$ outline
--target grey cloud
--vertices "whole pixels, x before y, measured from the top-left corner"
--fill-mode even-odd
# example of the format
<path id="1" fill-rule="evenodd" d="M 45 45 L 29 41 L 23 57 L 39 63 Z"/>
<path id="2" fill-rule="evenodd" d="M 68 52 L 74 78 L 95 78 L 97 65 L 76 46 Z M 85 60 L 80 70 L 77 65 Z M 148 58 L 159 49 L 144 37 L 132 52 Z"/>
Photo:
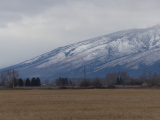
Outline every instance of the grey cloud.
<path id="1" fill-rule="evenodd" d="M 5 27 L 8 22 L 14 22 L 19 21 L 21 20 L 23 16 L 34 16 L 38 14 L 40 14 L 46 11 L 47 10 L 48 10 L 52 7 L 59 5 L 63 3 L 64 5 L 65 1 L 61 0 L 63 1 L 57 0 L 1 0 L 0 3 L 0 26 L 1 26 Z"/>
<path id="2" fill-rule="evenodd" d="M 0 11 L 5 11 L 14 12 L 15 14 L 18 13 L 27 13 L 32 14 L 40 12 L 46 9 L 47 9 L 55 4 L 55 5 L 59 3 L 60 2 L 56 2 L 59 0 L 1 0 L 0 3 Z"/>
<path id="3" fill-rule="evenodd" d="M 0 0 L 0 52 L 1 58 L 0 63 L 0 67 L 8 66 L 17 63 L 21 62 L 36 56 L 54 49 L 54 48 L 77 42 L 83 40 L 91 38 L 121 30 L 134 28 L 141 27 L 148 27 L 160 23 L 160 19 L 159 14 L 160 10 L 159 6 L 160 2 L 159 0 Z"/>

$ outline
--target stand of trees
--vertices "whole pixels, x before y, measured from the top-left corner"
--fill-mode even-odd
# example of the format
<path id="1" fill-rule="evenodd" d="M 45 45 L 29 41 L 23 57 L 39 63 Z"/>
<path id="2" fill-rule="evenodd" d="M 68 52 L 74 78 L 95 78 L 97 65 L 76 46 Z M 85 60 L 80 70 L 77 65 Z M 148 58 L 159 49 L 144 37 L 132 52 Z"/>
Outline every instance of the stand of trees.
<path id="1" fill-rule="evenodd" d="M 95 88 L 99 88 L 103 87 L 102 79 L 101 81 L 99 78 L 94 78 L 96 79 L 87 79 L 81 80 L 80 85 L 78 86 L 83 87 L 90 87 L 90 86 Z"/>
<path id="2" fill-rule="evenodd" d="M 0 76 L 1 82 L 0 83 L 2 86 L 6 86 L 14 88 L 17 84 L 17 81 L 19 76 L 18 72 L 14 71 L 14 69 L 12 70 L 5 70 L 1 72 Z"/>
<path id="3" fill-rule="evenodd" d="M 19 76 L 18 71 L 17 73 L 14 69 L 12 70 L 5 70 L 0 73 L 0 81 L 1 79 L 0 84 L 2 86 L 6 86 L 12 88 L 16 87 L 17 86 L 21 87 L 26 86 L 40 86 L 41 84 L 40 78 L 39 77 L 35 78 L 32 78 L 31 81 L 28 77 L 26 80 L 24 80 L 20 78 L 18 78 Z"/>
<path id="4" fill-rule="evenodd" d="M 145 85 L 143 84 L 150 86 L 159 85 L 160 87 L 160 74 L 144 71 L 143 71 L 142 75 L 138 78 L 133 78 L 128 75 L 127 72 L 124 72 L 120 71 L 118 72 L 114 72 L 106 75 L 106 78 L 101 79 L 99 78 L 94 78 L 90 79 L 85 77 L 85 78 L 75 80 L 74 78 L 70 79 L 66 78 L 61 78 L 61 77 L 57 79 L 53 82 L 52 83 L 48 80 L 46 80 L 44 81 L 45 85 L 50 86 L 58 86 L 62 87 L 71 86 L 79 86 L 83 88 L 84 87 L 90 87 L 99 88 L 108 86 L 119 85 Z M 41 84 L 40 78 L 39 77 L 30 79 L 28 78 L 24 80 L 20 78 L 18 78 L 19 76 L 18 71 L 17 73 L 14 69 L 12 70 L 5 70 L 0 73 L 0 85 L 2 86 L 6 86 L 12 88 L 16 87 L 17 86 L 21 87 L 26 86 L 40 86 Z"/>
<path id="5" fill-rule="evenodd" d="M 16 87 L 17 86 L 21 86 L 19 87 L 26 86 L 40 86 L 41 84 L 40 78 L 38 77 L 36 78 L 32 78 L 31 81 L 28 77 L 26 80 L 22 80 L 20 77 L 17 81 Z"/>
<path id="6" fill-rule="evenodd" d="M 36 78 L 32 78 L 31 81 L 28 77 L 25 81 L 25 86 L 40 86 L 41 84 L 40 78 L 38 77 Z"/>
<path id="7" fill-rule="evenodd" d="M 127 72 L 115 72 L 108 74 L 107 74 L 105 82 L 106 85 L 140 85 L 144 84 L 152 86 L 155 85 L 160 84 L 160 75 L 156 74 L 158 73 L 153 72 L 153 73 L 151 72 L 143 71 L 142 75 L 138 78 L 133 78 L 128 75 Z"/>
<path id="8" fill-rule="evenodd" d="M 142 75 L 138 78 L 133 78 L 128 75 L 127 72 L 119 71 L 120 72 L 115 72 L 108 74 L 107 74 L 105 79 L 102 78 L 102 79 L 97 78 L 93 79 L 85 79 L 81 80 L 80 84 L 78 85 L 81 87 L 91 87 L 91 86 L 95 88 L 100 88 L 106 86 L 104 87 L 118 85 L 143 85 L 152 86 L 159 85 L 160 87 L 160 74 L 158 75 L 157 73 L 153 72 L 153 73 L 151 72 L 143 71 Z"/>
<path id="9" fill-rule="evenodd" d="M 105 82 L 107 82 L 104 84 L 109 85 L 122 85 L 126 84 L 126 83 L 130 78 L 128 74 L 126 73 L 128 72 L 122 72 L 118 71 L 120 72 L 115 72 L 108 74 L 107 74 Z"/>
<path id="10" fill-rule="evenodd" d="M 60 78 L 62 77 L 58 78 L 59 79 L 55 80 L 55 84 L 58 86 L 63 86 L 63 87 L 67 86 L 71 86 L 72 85 L 72 81 L 67 78 Z"/>

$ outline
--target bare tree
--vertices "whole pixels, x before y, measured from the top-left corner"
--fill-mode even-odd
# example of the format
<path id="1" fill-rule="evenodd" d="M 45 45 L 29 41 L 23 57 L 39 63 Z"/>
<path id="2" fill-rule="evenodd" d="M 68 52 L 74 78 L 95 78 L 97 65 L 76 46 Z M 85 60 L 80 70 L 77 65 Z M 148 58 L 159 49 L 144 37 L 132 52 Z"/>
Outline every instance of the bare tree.
<path id="1" fill-rule="evenodd" d="M 116 74 L 118 75 L 117 80 L 117 82 L 119 82 L 119 84 L 126 84 L 130 77 L 128 76 L 127 72 L 122 72 L 124 71 L 120 72 L 120 71 Z M 118 80 L 119 80 L 120 81 L 118 81 Z"/>
<path id="2" fill-rule="evenodd" d="M 117 73 L 115 72 L 113 73 L 107 74 L 106 78 L 106 82 L 105 85 L 112 85 L 116 84 L 117 77 Z"/>
<path id="3" fill-rule="evenodd" d="M 122 85 L 127 84 L 130 78 L 128 74 L 126 73 L 128 72 L 118 71 L 120 72 L 115 72 L 108 74 L 107 73 L 105 85 L 109 85 L 107 86 L 118 84 L 118 85 Z"/>
<path id="4" fill-rule="evenodd" d="M 2 86 L 8 86 L 14 88 L 17 82 L 17 79 L 19 75 L 18 72 L 14 71 L 14 69 L 12 70 L 6 70 L 2 71 L 0 75 L 1 83 Z"/>
<path id="5" fill-rule="evenodd" d="M 92 83 L 92 84 L 95 88 L 99 88 L 103 87 L 102 81 L 98 78 L 95 78 Z"/>
<path id="6" fill-rule="evenodd" d="M 152 76 L 151 83 L 151 85 L 154 85 L 158 83 L 158 75 L 154 72 Z"/>
<path id="7" fill-rule="evenodd" d="M 87 87 L 91 86 L 91 81 L 88 79 L 83 79 L 80 83 L 80 87 Z"/>
<path id="8" fill-rule="evenodd" d="M 142 81 L 144 83 L 148 84 L 148 73 L 145 69 L 142 73 L 141 78 L 140 76 L 140 81 Z"/>

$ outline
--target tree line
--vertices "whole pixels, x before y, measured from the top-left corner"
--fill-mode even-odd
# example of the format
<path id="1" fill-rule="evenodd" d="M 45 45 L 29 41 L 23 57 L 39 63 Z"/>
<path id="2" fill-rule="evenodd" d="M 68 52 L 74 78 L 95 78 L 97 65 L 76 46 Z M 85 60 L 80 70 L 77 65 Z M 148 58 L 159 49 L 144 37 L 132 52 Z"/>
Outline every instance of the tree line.
<path id="1" fill-rule="evenodd" d="M 126 73 L 128 72 L 115 72 L 108 74 L 107 74 L 105 82 L 107 82 L 104 84 L 109 85 L 141 85 L 145 84 L 151 86 L 157 85 L 160 84 L 160 74 L 154 73 L 156 72 L 151 72 L 144 70 L 141 75 L 142 76 L 140 76 L 136 78 L 131 77 Z"/>
<path id="2" fill-rule="evenodd" d="M 34 77 L 31 79 L 28 78 L 23 80 L 22 78 L 19 78 L 19 73 L 15 71 L 14 72 L 14 68 L 13 70 L 5 70 L 1 72 L 0 77 L 0 81 L 1 79 L 0 84 L 2 86 L 7 86 L 13 88 L 17 86 L 21 87 L 24 86 L 39 86 L 41 85 L 41 81 L 39 77 L 36 78 Z"/>
<path id="3" fill-rule="evenodd" d="M 141 76 L 137 77 L 138 78 L 134 78 L 130 76 L 129 76 L 127 72 L 121 71 L 110 73 L 106 75 L 106 78 L 87 78 L 75 79 L 73 78 L 72 80 L 70 79 L 70 85 L 74 86 L 85 87 L 90 87 L 99 88 L 111 86 L 118 85 L 144 85 L 151 86 L 160 85 L 160 74 L 158 74 L 154 72 L 149 72 L 145 70 L 145 71 L 142 72 Z M 56 80 L 55 83 L 58 86 L 69 86 L 68 82 L 69 80 L 68 78 L 60 78 Z"/>
<path id="4" fill-rule="evenodd" d="M 78 81 L 67 79 L 69 78 L 63 78 L 59 77 L 61 78 L 56 79 L 54 82 L 56 86 L 64 87 L 71 86 L 75 86 L 86 87 L 93 86 L 97 88 L 99 88 L 103 86 L 103 85 L 102 81 L 98 78 L 96 78 L 93 80 L 91 80 L 86 78 L 84 79 L 80 79 L 78 85 L 76 82 Z"/>
<path id="5" fill-rule="evenodd" d="M 89 87 L 100 88 L 108 86 L 119 85 L 142 85 L 144 84 L 152 86 L 156 85 L 160 85 L 160 74 L 155 73 L 153 72 L 143 71 L 142 75 L 140 77 L 136 78 L 131 77 L 126 73 L 128 72 L 119 71 L 117 72 L 110 73 L 106 75 L 106 78 L 83 78 L 79 79 L 69 78 L 63 78 L 61 77 L 57 79 L 53 82 L 52 83 L 48 80 L 43 81 L 43 84 L 45 81 L 46 85 L 50 86 L 50 85 L 63 87 L 70 86 Z M 29 78 L 25 79 L 19 78 L 19 76 L 18 72 L 14 71 L 14 69 L 12 70 L 5 70 L 1 72 L 0 77 L 0 85 L 2 86 L 6 86 L 14 88 L 14 87 L 18 86 L 22 87 L 23 86 L 39 86 L 41 85 L 41 81 L 39 77 L 36 78 L 34 77 L 30 79 Z"/>

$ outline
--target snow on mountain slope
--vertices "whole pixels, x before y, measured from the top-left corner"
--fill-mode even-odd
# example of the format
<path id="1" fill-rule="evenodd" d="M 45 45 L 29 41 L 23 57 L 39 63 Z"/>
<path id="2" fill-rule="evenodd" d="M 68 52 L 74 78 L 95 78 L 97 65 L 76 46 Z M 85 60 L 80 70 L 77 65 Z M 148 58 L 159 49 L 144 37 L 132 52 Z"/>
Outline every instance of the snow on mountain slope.
<path id="1" fill-rule="evenodd" d="M 150 28 L 142 29 L 135 29 L 117 32 L 103 36 L 98 37 L 73 44 L 63 47 L 58 48 L 52 51 L 19 64 L 14 66 L 15 69 L 20 72 L 22 77 L 26 77 L 37 76 L 45 78 L 53 78 L 62 76 L 69 77 L 83 77 L 83 67 L 86 66 L 87 72 L 88 77 L 92 77 L 96 75 L 99 77 L 104 77 L 107 73 L 111 72 L 110 69 L 116 70 L 117 67 L 127 71 L 134 71 L 136 77 L 136 71 L 143 70 L 142 67 L 147 66 L 147 67 L 152 66 L 156 63 L 160 61 L 160 25 L 157 25 Z M 104 72 L 99 73 L 101 71 L 105 71 Z M 153 69 L 154 72 L 154 68 Z"/>
<path id="2" fill-rule="evenodd" d="M 115 67 L 116 65 L 120 65 L 126 68 L 135 69 L 135 70 L 138 69 L 140 64 L 144 64 L 149 66 L 154 64 L 155 62 L 160 61 L 160 48 L 158 48 L 151 50 L 142 52 L 138 54 L 131 55 L 120 58 L 107 63 L 102 66 L 98 66 L 98 69 L 97 70 L 106 68 L 107 67 Z"/>

